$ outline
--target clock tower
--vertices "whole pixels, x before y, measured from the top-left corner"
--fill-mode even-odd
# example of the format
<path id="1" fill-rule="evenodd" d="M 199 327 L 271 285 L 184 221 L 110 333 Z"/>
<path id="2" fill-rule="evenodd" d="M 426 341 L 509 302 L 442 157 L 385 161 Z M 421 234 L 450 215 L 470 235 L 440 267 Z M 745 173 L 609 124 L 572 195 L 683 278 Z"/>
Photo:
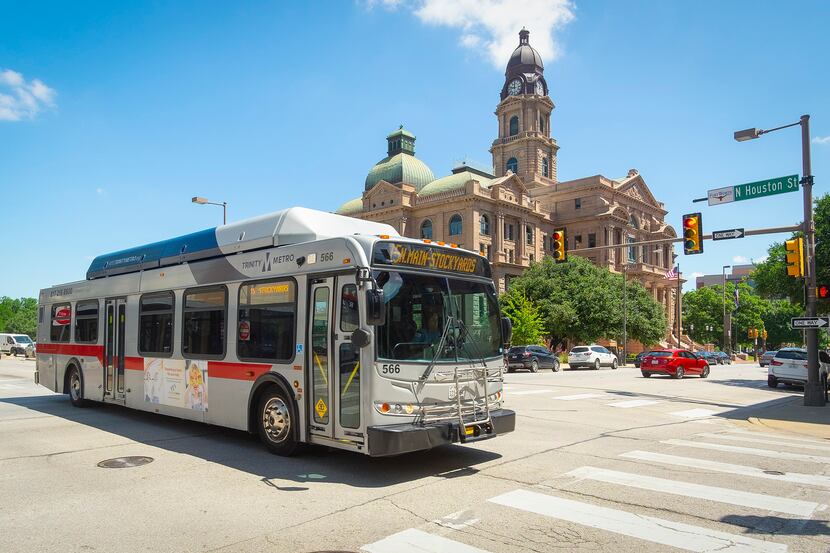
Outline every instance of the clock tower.
<path id="1" fill-rule="evenodd" d="M 505 80 L 495 114 L 498 119 L 498 137 L 493 143 L 491 149 L 494 171 L 497 176 L 504 176 L 508 170 L 518 175 L 529 189 L 556 183 L 556 157 L 559 146 L 550 136 L 550 116 L 554 106 L 548 95 L 549 89 L 543 74 L 544 68 L 540 55 L 529 43 L 529 31 L 523 29 L 519 34 L 519 44 L 512 54 L 506 68 Z"/>

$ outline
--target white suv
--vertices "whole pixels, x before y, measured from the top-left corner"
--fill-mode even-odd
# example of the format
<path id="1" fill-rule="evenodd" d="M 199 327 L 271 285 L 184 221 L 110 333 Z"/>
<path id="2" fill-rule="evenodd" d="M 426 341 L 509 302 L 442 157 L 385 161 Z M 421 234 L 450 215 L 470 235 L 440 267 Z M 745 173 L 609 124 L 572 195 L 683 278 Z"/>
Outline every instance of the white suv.
<path id="1" fill-rule="evenodd" d="M 571 368 L 579 368 L 584 367 L 598 369 L 602 366 L 608 366 L 616 370 L 618 366 L 617 356 L 605 348 L 597 345 L 591 345 L 589 346 L 579 346 L 572 348 L 568 355 L 568 363 Z"/>
<path id="2" fill-rule="evenodd" d="M 807 382 L 807 350 L 802 348 L 780 348 L 768 365 L 768 386 L 774 388 L 780 383 L 803 385 Z M 819 351 L 819 379 L 826 384 L 828 372 L 830 368 L 830 355 L 823 351 Z"/>

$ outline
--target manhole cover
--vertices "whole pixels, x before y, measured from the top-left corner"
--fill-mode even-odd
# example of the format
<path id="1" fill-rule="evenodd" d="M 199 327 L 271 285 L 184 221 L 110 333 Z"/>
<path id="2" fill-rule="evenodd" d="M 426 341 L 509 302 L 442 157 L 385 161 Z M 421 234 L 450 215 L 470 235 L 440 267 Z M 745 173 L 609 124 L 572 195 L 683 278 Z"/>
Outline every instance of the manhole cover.
<path id="1" fill-rule="evenodd" d="M 153 461 L 153 457 L 141 456 L 128 456 L 117 458 L 109 459 L 99 462 L 97 466 L 104 468 L 127 468 L 139 466 L 147 464 Z"/>
<path id="2" fill-rule="evenodd" d="M 763 472 L 766 474 L 781 476 L 782 476 L 786 473 L 780 471 L 770 470 L 764 470 Z"/>

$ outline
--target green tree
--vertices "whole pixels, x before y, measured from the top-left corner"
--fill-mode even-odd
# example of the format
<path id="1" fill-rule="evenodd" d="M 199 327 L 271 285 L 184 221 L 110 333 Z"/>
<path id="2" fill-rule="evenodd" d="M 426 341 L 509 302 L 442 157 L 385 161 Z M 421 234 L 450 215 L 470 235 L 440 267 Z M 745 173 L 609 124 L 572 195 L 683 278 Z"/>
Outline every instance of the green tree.
<path id="1" fill-rule="evenodd" d="M 587 259 L 572 254 L 566 263 L 556 263 L 549 257 L 545 257 L 542 262 L 535 263 L 521 276 L 510 281 L 511 291 L 522 292 L 538 307 L 542 316 L 545 334 L 551 338 L 552 345 L 562 344 L 569 341 L 582 343 L 595 341 L 601 338 L 620 338 L 622 327 L 622 276 L 595 265 Z M 629 281 L 627 286 L 629 337 L 649 345 L 655 343 L 664 336 L 666 329 L 665 315 L 661 307 L 641 285 Z"/>
<path id="2" fill-rule="evenodd" d="M 778 349 L 786 345 L 800 345 L 802 341 L 802 333 L 798 330 L 794 330 L 790 328 L 790 322 L 792 317 L 797 317 L 802 315 L 802 309 L 800 305 L 784 300 L 769 300 L 769 304 L 768 308 L 762 316 L 765 328 L 768 333 L 766 345 L 768 349 Z"/>
<path id="3" fill-rule="evenodd" d="M 34 298 L 25 298 L 15 299 L 3 296 L 0 300 L 0 332 L 26 334 L 34 338 L 37 330 L 37 300 Z"/>
<path id="4" fill-rule="evenodd" d="M 513 326 L 512 344 L 521 345 L 542 344 L 544 325 L 540 311 L 526 295 L 523 291 L 514 288 L 501 296 L 500 300 L 503 313 L 510 318 Z"/>

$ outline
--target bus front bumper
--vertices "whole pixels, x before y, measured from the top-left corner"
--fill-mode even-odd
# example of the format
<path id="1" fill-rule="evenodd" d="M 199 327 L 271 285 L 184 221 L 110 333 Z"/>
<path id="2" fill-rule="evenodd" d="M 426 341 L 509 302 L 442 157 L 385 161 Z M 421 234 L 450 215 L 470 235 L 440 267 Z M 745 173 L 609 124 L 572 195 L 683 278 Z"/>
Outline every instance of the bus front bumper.
<path id="1" fill-rule="evenodd" d="M 462 430 L 458 422 L 451 421 L 422 424 L 403 424 L 367 427 L 368 448 L 370 456 L 377 457 L 397 455 L 405 453 L 429 449 L 443 445 L 460 442 L 468 443 L 490 438 L 513 431 L 515 427 L 515 412 L 508 409 L 500 409 L 491 411 L 492 432 L 462 439 Z"/>

